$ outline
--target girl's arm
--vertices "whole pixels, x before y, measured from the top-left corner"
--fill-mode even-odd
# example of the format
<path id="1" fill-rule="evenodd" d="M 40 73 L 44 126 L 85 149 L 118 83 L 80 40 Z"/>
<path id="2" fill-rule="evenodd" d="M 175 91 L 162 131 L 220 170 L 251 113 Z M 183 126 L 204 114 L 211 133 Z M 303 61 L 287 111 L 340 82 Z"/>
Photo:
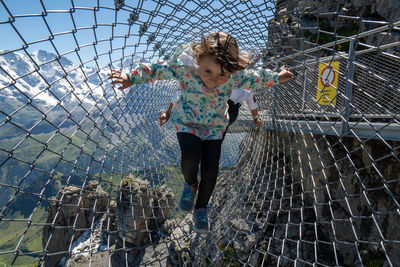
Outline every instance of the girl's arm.
<path id="1" fill-rule="evenodd" d="M 167 62 L 158 61 L 158 62 L 151 64 L 140 63 L 135 69 L 128 73 L 123 73 L 117 70 L 112 70 L 110 75 L 108 73 L 108 79 L 113 79 L 111 84 L 116 84 L 118 83 L 122 85 L 117 89 L 122 90 L 132 85 L 137 84 L 143 84 L 150 83 L 154 82 L 158 80 L 163 80 L 174 79 L 175 73 L 173 69 L 173 64 L 171 65 Z"/>
<path id="2" fill-rule="evenodd" d="M 243 88 L 255 90 L 270 86 L 278 85 L 281 82 L 285 82 L 289 80 L 293 77 L 293 73 L 291 73 L 289 69 L 285 69 L 280 72 L 275 72 L 268 69 L 259 69 L 255 70 L 245 70 L 239 71 L 232 75 L 234 79 L 238 80 L 236 84 L 237 88 Z"/>
<path id="3" fill-rule="evenodd" d="M 177 91 L 173 97 L 172 98 L 167 110 L 164 112 L 160 112 L 159 123 L 160 121 L 160 126 L 161 126 L 167 122 L 169 120 L 173 106 L 179 99 L 181 92 L 182 91 L 178 90 Z"/>
<path id="4" fill-rule="evenodd" d="M 167 122 L 169 120 L 171 112 L 173 107 L 173 103 L 171 102 L 168 107 L 168 109 L 164 112 L 160 112 L 160 115 L 159 120 L 160 126 L 161 126 Z"/>
<path id="5" fill-rule="evenodd" d="M 123 73 L 117 70 L 112 70 L 110 75 L 108 73 L 108 79 L 113 79 L 111 84 L 116 84 L 118 83 L 122 85 L 117 89 L 122 90 L 132 85 L 139 84 L 143 84 L 150 83 L 154 82 L 158 80 L 163 80 L 176 79 L 176 73 L 181 69 L 178 65 L 177 57 L 183 52 L 184 46 L 179 46 L 176 52 L 172 57 L 170 61 L 157 61 L 154 63 L 141 63 L 134 69 L 128 73 Z"/>
<path id="6" fill-rule="evenodd" d="M 127 74 L 127 75 L 130 80 L 132 85 L 135 84 L 143 84 L 150 83 L 154 82 L 158 80 L 169 80 L 175 78 L 175 71 L 173 71 L 178 68 L 171 62 L 162 61 L 158 61 L 151 64 L 147 63 L 143 63 L 139 64 L 136 68 Z M 174 70 L 174 65 L 176 67 Z"/>

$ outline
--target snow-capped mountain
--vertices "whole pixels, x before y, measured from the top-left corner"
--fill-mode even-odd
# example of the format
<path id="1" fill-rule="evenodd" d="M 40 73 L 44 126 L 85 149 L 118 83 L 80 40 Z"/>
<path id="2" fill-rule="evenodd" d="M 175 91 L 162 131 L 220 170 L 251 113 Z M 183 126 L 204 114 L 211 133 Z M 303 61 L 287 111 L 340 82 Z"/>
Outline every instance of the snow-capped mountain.
<path id="1" fill-rule="evenodd" d="M 13 52 L 4 54 L 0 56 L 0 85 L 2 98 L 6 97 L 26 104 L 30 98 L 37 103 L 42 111 L 46 111 L 46 109 L 56 106 L 58 102 L 65 103 L 70 103 L 78 100 L 85 104 L 94 104 L 95 100 L 103 95 L 104 89 L 100 84 L 100 80 L 102 80 L 106 77 L 107 69 L 100 70 L 90 67 L 78 67 L 66 58 L 62 57 L 57 60 L 57 55 L 41 50 L 37 50 L 30 55 L 20 52 Z"/>
<path id="2" fill-rule="evenodd" d="M 125 95 L 117 93 L 106 78 L 110 71 L 110 67 L 100 68 L 76 65 L 66 57 L 57 58 L 57 55 L 41 50 L 29 54 L 22 52 L 10 52 L 0 51 L 0 114 L 4 115 L 0 119 L 0 125 L 5 119 L 5 114 L 12 114 L 11 118 L 12 122 L 27 130 L 35 127 L 30 131 L 34 134 L 54 131 L 55 127 L 60 128 L 65 128 L 78 125 L 92 123 L 91 118 L 98 118 L 103 111 L 104 118 L 110 118 L 110 113 Z M 25 133 L 10 124 L 4 124 L 0 130 L 0 137 L 9 138 Z M 124 66 L 133 66 L 131 57 L 123 62 Z M 42 121 L 45 115 L 47 121 Z M 113 122 L 107 122 L 109 126 Z M 104 119 L 101 123 L 105 123 Z"/>

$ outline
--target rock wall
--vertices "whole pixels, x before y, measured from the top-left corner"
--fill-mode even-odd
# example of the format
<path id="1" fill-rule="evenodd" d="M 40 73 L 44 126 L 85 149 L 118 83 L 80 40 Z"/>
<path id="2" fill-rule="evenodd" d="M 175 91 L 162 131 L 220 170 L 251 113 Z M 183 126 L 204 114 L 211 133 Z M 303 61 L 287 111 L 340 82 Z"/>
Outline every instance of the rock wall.
<path id="1" fill-rule="evenodd" d="M 114 252 L 112 256 L 112 266 L 125 266 L 125 262 L 130 266 L 135 266 L 143 255 L 143 251 L 147 245 L 151 243 L 155 244 L 160 237 L 162 226 L 166 220 L 171 218 L 173 210 L 175 205 L 174 200 L 174 196 L 171 190 L 164 185 L 159 188 L 150 187 L 150 182 L 136 178 L 123 180 L 122 186 L 117 203 L 117 222 L 118 236 Z"/>
<path id="2" fill-rule="evenodd" d="M 42 244 L 47 254 L 44 259 L 44 266 L 54 267 L 62 257 L 64 257 L 69 249 L 70 244 L 76 240 L 85 230 L 92 227 L 97 219 L 99 219 L 107 209 L 109 202 L 108 195 L 103 190 L 97 181 L 90 181 L 84 189 L 74 186 L 63 187 L 48 209 L 48 217 L 46 221 L 47 225 L 44 227 L 43 232 Z"/>
<path id="3" fill-rule="evenodd" d="M 174 227 L 171 221 L 165 222 L 172 217 L 174 205 L 174 195 L 165 185 L 158 188 L 152 188 L 148 181 L 135 178 L 125 178 L 119 191 L 117 201 L 110 201 L 108 196 L 102 189 L 97 181 L 91 181 L 84 189 L 73 186 L 62 188 L 49 209 L 48 221 L 49 225 L 44 228 L 42 244 L 47 248 L 48 254 L 44 259 L 44 266 L 56 266 L 65 255 L 64 264 L 72 267 L 85 266 L 90 263 L 102 266 L 111 262 L 113 266 L 125 266 L 125 262 L 130 266 L 135 266 L 142 256 L 146 246 L 153 244 L 160 238 L 160 231 L 172 232 Z M 70 244 L 79 238 L 83 240 L 71 251 Z M 107 246 L 110 250 L 101 250 L 100 245 Z M 92 228 L 90 232 L 84 231 Z"/>

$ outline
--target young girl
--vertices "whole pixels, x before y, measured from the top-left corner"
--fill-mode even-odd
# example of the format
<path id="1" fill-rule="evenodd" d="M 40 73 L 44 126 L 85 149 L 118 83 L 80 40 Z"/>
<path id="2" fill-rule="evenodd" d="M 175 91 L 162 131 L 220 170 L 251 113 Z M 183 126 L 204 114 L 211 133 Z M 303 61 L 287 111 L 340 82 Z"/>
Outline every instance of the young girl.
<path id="1" fill-rule="evenodd" d="M 229 122 L 226 105 L 233 89 L 242 88 L 258 89 L 267 86 L 272 86 L 291 79 L 293 75 L 288 69 L 282 70 L 279 74 L 266 69 L 254 71 L 246 69 L 249 61 L 239 51 L 237 42 L 231 35 L 223 32 L 212 32 L 200 42 L 189 45 L 182 45 L 178 47 L 175 53 L 168 62 L 158 61 L 152 64 L 141 64 L 131 72 L 126 74 L 113 69 L 109 76 L 113 84 L 122 84 L 118 89 L 122 90 L 134 84 L 150 83 L 157 80 L 164 80 L 173 79 L 179 81 L 181 86 L 181 96 L 171 115 L 171 120 L 177 129 L 177 137 L 181 150 L 181 166 L 185 181 L 183 192 L 179 202 L 179 208 L 183 211 L 190 212 L 193 208 L 195 195 L 198 194 L 193 213 L 194 229 L 202 233 L 208 232 L 207 205 L 215 186 L 217 178 L 222 139 Z M 201 178 L 199 185 L 197 177 L 200 162 Z"/>

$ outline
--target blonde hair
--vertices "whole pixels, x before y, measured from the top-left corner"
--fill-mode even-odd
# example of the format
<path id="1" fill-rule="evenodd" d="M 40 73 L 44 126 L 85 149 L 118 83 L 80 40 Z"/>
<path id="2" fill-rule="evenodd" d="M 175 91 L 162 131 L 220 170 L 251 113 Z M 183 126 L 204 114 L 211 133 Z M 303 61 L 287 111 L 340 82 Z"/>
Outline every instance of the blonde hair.
<path id="1" fill-rule="evenodd" d="M 216 61 L 220 64 L 223 72 L 223 68 L 229 72 L 245 69 L 249 63 L 249 57 L 242 53 L 240 53 L 236 39 L 227 33 L 218 31 L 219 32 L 212 32 L 207 36 L 202 38 L 202 42 L 193 43 L 192 48 L 197 58 L 200 58 L 204 56 L 211 56 L 215 57 Z"/>

